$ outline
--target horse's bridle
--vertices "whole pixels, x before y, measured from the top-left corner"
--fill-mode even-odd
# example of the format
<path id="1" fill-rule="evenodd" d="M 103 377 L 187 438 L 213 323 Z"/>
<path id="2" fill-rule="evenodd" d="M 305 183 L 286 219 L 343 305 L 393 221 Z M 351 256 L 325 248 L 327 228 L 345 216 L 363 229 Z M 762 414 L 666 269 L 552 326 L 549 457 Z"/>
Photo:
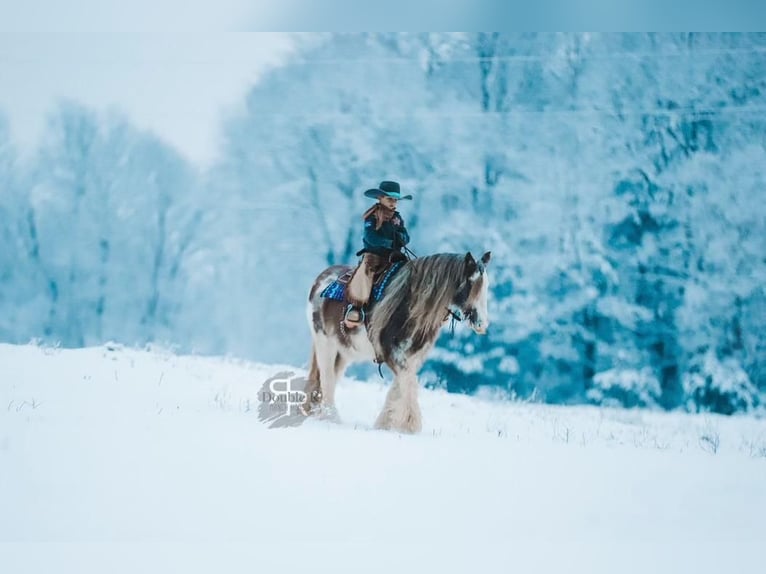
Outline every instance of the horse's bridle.
<path id="1" fill-rule="evenodd" d="M 472 323 L 476 315 L 476 310 L 472 308 L 466 312 L 461 306 L 468 298 L 472 285 L 472 281 L 466 280 L 465 284 L 456 295 L 454 302 L 446 308 L 447 314 L 444 319 L 445 321 L 451 317 L 452 321 L 452 329 L 454 333 L 454 321 L 462 322 L 465 319 Z M 479 276 L 484 273 L 484 266 L 478 263 Z"/>
<path id="2" fill-rule="evenodd" d="M 451 317 L 453 321 L 461 322 L 464 318 L 463 312 L 460 308 L 456 307 L 454 309 L 450 307 L 446 307 L 447 314 L 444 319 L 445 321 Z"/>

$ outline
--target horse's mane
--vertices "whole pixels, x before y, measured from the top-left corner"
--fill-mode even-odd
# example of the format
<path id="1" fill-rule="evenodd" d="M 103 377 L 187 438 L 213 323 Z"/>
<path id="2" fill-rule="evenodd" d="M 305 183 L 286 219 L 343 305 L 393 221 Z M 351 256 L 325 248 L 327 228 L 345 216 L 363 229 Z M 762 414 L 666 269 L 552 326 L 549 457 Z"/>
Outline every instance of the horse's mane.
<path id="1" fill-rule="evenodd" d="M 407 262 L 392 280 L 382 301 L 375 306 L 371 315 L 369 329 L 371 340 L 376 343 L 381 342 L 381 336 L 386 327 L 406 331 L 406 335 L 416 341 L 423 341 L 436 334 L 443 323 L 449 307 L 464 277 L 465 267 L 465 255 L 450 253 L 441 253 L 422 257 Z"/>

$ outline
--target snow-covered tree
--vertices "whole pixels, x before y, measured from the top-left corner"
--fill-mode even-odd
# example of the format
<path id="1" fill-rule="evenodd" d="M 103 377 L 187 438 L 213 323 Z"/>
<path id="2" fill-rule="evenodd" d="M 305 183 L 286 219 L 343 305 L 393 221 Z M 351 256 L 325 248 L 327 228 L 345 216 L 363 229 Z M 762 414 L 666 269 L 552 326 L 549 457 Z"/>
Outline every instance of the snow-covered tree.
<path id="1" fill-rule="evenodd" d="M 461 327 L 443 335 L 426 369 L 430 383 L 465 392 L 493 385 L 502 394 L 562 402 L 618 403 L 627 406 L 697 407 L 725 412 L 757 406 L 766 387 L 766 291 L 764 191 L 766 156 L 766 34 L 438 34 L 333 34 L 302 36 L 293 58 L 260 79 L 225 122 L 221 160 L 205 174 L 195 172 L 163 144 L 118 118 L 105 118 L 75 104 L 63 104 L 52 117 L 43 146 L 29 169 L 20 169 L 0 123 L 0 242 L 3 271 L 0 337 L 16 340 L 40 336 L 74 346 L 112 338 L 128 342 L 165 340 L 186 349 L 297 363 L 305 361 L 309 340 L 304 314 L 306 293 L 315 275 L 328 264 L 353 264 L 361 244 L 361 215 L 370 202 L 361 193 L 384 179 L 397 179 L 416 201 L 400 205 L 417 254 L 492 250 L 492 328 L 480 339 Z"/>
<path id="2" fill-rule="evenodd" d="M 188 245 L 193 217 L 187 212 L 194 209 L 185 203 L 196 189 L 191 174 L 177 155 L 149 136 L 141 135 L 118 118 L 101 119 L 88 109 L 74 103 L 63 103 L 51 117 L 46 137 L 29 180 L 29 210 L 26 242 L 28 263 L 35 272 L 39 289 L 45 296 L 42 336 L 66 345 L 77 346 L 113 339 L 134 343 L 170 336 L 173 327 L 168 314 L 177 311 L 180 260 Z"/>

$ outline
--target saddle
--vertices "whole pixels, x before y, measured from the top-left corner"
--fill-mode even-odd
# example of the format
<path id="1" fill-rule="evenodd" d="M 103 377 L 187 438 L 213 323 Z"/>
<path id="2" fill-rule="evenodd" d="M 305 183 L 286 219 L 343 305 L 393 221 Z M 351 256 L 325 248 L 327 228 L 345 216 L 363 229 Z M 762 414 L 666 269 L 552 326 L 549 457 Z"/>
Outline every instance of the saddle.
<path id="1" fill-rule="evenodd" d="M 406 260 L 397 259 L 389 262 L 378 270 L 373 277 L 373 283 L 371 299 L 376 302 L 380 301 L 383 297 L 386 287 L 397 272 L 406 261 Z M 350 268 L 324 289 L 320 295 L 322 297 L 341 302 L 346 302 L 346 290 L 349 282 L 356 268 Z"/>

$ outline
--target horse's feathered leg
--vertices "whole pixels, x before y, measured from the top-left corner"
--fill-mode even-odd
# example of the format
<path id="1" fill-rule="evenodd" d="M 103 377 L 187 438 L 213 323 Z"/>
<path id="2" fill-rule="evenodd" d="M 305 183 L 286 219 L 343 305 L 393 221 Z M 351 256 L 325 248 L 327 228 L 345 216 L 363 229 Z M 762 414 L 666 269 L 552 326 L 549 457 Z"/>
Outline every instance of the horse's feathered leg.
<path id="1" fill-rule="evenodd" d="M 335 380 L 336 382 L 342 378 L 348 365 L 348 362 L 341 353 L 338 353 L 335 360 L 334 367 Z"/>
<path id="2" fill-rule="evenodd" d="M 306 386 L 304 390 L 306 394 L 306 398 L 301 408 L 304 415 L 309 415 L 313 413 L 319 405 L 321 400 L 320 374 L 317 362 L 315 345 L 312 342 L 312 348 Z"/>
<path id="3" fill-rule="evenodd" d="M 417 372 L 407 369 L 395 371 L 394 380 L 387 394 L 384 406 L 375 423 L 375 427 L 379 429 L 392 429 L 408 433 L 415 433 L 420 431 L 422 427 L 422 418 L 417 398 L 418 392 Z"/>
<path id="4" fill-rule="evenodd" d="M 400 400 L 400 393 L 398 377 L 395 376 L 394 380 L 391 385 L 387 393 L 384 405 L 375 422 L 375 429 L 388 430 L 393 428 L 392 414 L 398 401 Z"/>
<path id="5" fill-rule="evenodd" d="M 321 393 L 321 406 L 322 416 L 334 420 L 339 420 L 335 404 L 336 364 L 338 360 L 338 351 L 336 343 L 328 337 L 318 333 L 314 340 Z"/>

